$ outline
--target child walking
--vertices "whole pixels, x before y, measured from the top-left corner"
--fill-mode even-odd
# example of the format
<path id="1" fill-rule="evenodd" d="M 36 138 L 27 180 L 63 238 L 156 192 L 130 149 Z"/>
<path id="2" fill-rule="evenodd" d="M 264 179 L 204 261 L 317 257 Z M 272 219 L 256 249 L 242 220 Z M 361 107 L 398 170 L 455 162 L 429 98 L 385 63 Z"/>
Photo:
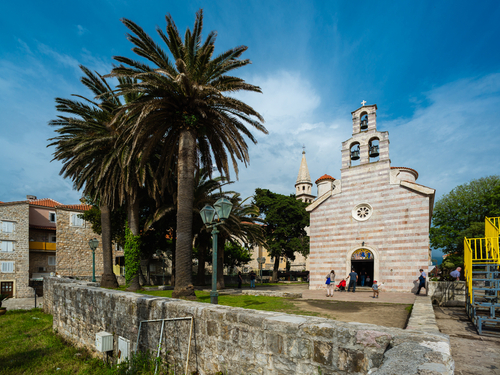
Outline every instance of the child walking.
<path id="1" fill-rule="evenodd" d="M 374 280 L 372 286 L 373 293 L 373 297 L 371 298 L 378 298 L 379 296 L 379 292 L 378 285 L 376 280 Z"/>

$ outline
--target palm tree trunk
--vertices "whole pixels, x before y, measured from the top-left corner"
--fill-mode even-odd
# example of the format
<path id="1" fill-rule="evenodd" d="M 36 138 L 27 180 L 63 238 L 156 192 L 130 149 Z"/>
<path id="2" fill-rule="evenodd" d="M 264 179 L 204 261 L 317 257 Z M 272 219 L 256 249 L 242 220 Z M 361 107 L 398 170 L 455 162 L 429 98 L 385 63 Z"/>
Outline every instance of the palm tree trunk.
<path id="1" fill-rule="evenodd" d="M 188 130 L 183 130 L 180 135 L 179 140 L 178 172 L 177 225 L 177 236 L 175 260 L 176 273 L 175 280 L 175 287 L 172 296 L 176 298 L 182 297 L 195 298 L 194 288 L 192 284 L 192 233 L 194 190 L 194 181 L 195 161 L 196 145 L 194 135 Z"/>
<path id="2" fill-rule="evenodd" d="M 138 199 L 133 200 L 129 198 L 127 208 L 127 212 L 129 228 L 131 232 L 135 236 L 139 236 L 139 203 Z M 130 284 L 127 290 L 132 291 L 138 291 L 141 287 L 139 281 L 139 270 L 136 275 L 131 279 Z M 136 260 L 140 263 L 140 258 Z"/>
<path id="3" fill-rule="evenodd" d="M 103 273 L 101 277 L 101 287 L 110 288 L 118 288 L 118 283 L 112 267 L 113 261 L 112 245 L 111 236 L 111 214 L 110 209 L 108 205 L 100 204 L 101 219 L 102 237 L 103 261 Z"/>

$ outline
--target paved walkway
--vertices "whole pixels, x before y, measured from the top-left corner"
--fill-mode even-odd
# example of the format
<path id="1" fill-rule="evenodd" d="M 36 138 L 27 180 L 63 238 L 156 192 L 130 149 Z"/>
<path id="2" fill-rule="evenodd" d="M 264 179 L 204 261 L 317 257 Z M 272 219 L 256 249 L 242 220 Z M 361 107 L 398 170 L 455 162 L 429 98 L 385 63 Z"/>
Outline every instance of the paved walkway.
<path id="1" fill-rule="evenodd" d="M 35 305 L 35 297 L 31 298 L 14 298 L 6 300 L 2 302 L 2 307 L 4 307 L 8 310 L 18 310 L 20 309 L 27 310 L 35 308 L 35 307 L 42 308 L 43 306 L 43 297 L 37 297 L 36 302 L 36 307 Z"/>
<path id="2" fill-rule="evenodd" d="M 385 292 L 381 290 L 378 298 L 372 299 L 373 294 L 371 288 L 363 287 L 357 288 L 355 293 L 349 292 L 334 292 L 333 297 L 326 297 L 326 290 L 309 290 L 308 284 L 296 284 L 272 286 L 260 285 L 258 284 L 255 289 L 247 287 L 242 288 L 243 291 L 249 291 L 253 290 L 258 292 L 260 291 L 279 292 L 302 293 L 302 299 L 341 301 L 347 301 L 385 303 L 413 304 L 416 298 L 427 298 L 424 296 L 417 296 L 408 292 Z M 236 292 L 237 294 L 240 289 L 233 289 L 225 291 L 229 294 Z"/>

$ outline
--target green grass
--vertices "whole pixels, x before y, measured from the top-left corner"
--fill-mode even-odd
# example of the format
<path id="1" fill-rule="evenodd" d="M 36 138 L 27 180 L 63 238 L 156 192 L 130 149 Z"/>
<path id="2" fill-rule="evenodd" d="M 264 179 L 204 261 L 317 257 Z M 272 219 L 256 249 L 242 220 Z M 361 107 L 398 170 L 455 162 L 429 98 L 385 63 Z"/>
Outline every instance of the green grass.
<path id="1" fill-rule="evenodd" d="M 319 313 L 302 310 L 298 309 L 292 302 L 292 299 L 288 298 L 263 296 L 239 295 L 219 295 L 219 305 L 221 305 L 251 309 L 267 311 L 285 312 L 291 314 L 315 316 L 320 316 Z M 160 291 L 151 291 L 141 290 L 138 293 L 162 297 L 172 298 L 172 290 Z M 202 291 L 195 291 L 197 302 L 210 303 L 210 293 Z"/>
<path id="2" fill-rule="evenodd" d="M 44 314 L 39 308 L 27 311 L 21 310 L 7 311 L 6 315 L 0 316 L 0 374 L 35 374 L 112 374 L 111 369 L 98 359 L 92 358 L 86 350 L 74 348 L 52 332 L 52 316 Z"/>
<path id="3" fill-rule="evenodd" d="M 75 347 L 54 333 L 52 327 L 53 320 L 51 315 L 45 314 L 39 309 L 31 310 L 13 310 L 0 317 L 0 375 L 24 374 L 28 375 L 54 374 L 61 375 L 126 375 L 139 374 L 150 375 L 154 374 L 155 361 L 154 354 L 138 353 L 132 362 L 113 366 L 106 364 L 100 359 L 92 357 L 87 350 Z M 166 363 L 161 362 L 159 374 L 173 374 L 167 369 Z"/>

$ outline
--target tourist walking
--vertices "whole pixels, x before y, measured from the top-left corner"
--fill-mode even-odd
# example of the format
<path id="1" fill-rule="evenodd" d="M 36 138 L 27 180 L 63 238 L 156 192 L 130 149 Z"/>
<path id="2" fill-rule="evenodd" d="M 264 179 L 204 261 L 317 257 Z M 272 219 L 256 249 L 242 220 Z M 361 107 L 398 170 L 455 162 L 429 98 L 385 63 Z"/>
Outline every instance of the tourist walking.
<path id="1" fill-rule="evenodd" d="M 238 288 L 241 289 L 242 287 L 242 275 L 240 270 L 238 273 Z"/>
<path id="2" fill-rule="evenodd" d="M 372 286 L 373 294 L 373 298 L 378 298 L 379 294 L 379 292 L 378 285 L 376 280 L 374 280 Z"/>
<path id="3" fill-rule="evenodd" d="M 256 274 L 253 270 L 250 273 L 250 279 L 251 283 L 250 287 L 253 288 L 255 288 L 255 284 Z"/>
<path id="4" fill-rule="evenodd" d="M 358 280 L 358 275 L 355 271 L 353 268 L 346 278 L 347 279 L 349 279 L 349 283 L 348 290 L 346 291 L 350 292 L 351 286 L 353 289 L 353 293 L 354 293 L 356 288 L 356 284 Z"/>
<path id="5" fill-rule="evenodd" d="M 423 269 L 421 269 L 419 270 L 421 274 L 420 275 L 416 281 L 420 282 L 419 283 L 419 286 L 416 295 L 419 295 L 422 288 L 424 288 L 426 289 L 426 293 L 427 295 L 426 280 L 426 274 Z"/>
<path id="6" fill-rule="evenodd" d="M 334 270 L 332 270 L 327 274 L 326 278 L 327 294 L 326 296 L 329 297 L 333 297 L 333 293 L 335 282 L 335 274 Z"/>

